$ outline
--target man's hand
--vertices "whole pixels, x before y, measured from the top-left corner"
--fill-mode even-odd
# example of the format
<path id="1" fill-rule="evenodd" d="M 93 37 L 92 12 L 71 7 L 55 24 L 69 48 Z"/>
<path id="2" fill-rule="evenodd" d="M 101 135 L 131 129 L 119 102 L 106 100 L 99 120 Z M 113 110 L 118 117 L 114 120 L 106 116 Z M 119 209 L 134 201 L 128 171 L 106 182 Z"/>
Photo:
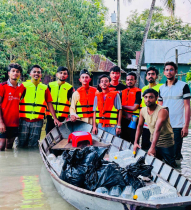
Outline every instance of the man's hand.
<path id="1" fill-rule="evenodd" d="M 120 135 L 121 133 L 121 128 L 116 128 L 116 135 Z"/>
<path id="2" fill-rule="evenodd" d="M 2 122 L 0 124 L 0 133 L 4 133 L 6 130 L 5 124 Z"/>
<path id="3" fill-rule="evenodd" d="M 96 135 L 97 135 L 98 131 L 97 127 L 95 126 L 93 126 L 93 128 L 92 133 Z"/>
<path id="4" fill-rule="evenodd" d="M 55 127 L 56 126 L 60 127 L 62 124 L 56 117 L 54 120 Z"/>
<path id="5" fill-rule="evenodd" d="M 70 118 L 71 121 L 74 122 L 78 119 L 77 118 L 75 115 L 71 115 Z"/>
<path id="6" fill-rule="evenodd" d="M 148 151 L 148 155 L 155 156 L 156 156 L 156 152 L 155 148 L 151 147 L 150 148 Z"/>
<path id="7" fill-rule="evenodd" d="M 182 138 L 187 136 L 188 134 L 188 127 L 185 127 L 185 125 L 181 131 L 181 136 Z"/>
<path id="8" fill-rule="evenodd" d="M 136 152 L 137 148 L 142 148 L 138 145 L 140 144 L 134 143 L 133 150 L 134 151 Z"/>

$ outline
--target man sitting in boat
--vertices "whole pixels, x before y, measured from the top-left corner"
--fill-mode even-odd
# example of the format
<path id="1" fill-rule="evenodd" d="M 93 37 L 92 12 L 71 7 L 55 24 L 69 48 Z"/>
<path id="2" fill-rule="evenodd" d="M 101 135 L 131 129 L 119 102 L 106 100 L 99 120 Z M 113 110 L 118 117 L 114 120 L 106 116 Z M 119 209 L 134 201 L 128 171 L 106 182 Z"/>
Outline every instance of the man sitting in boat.
<path id="1" fill-rule="evenodd" d="M 103 92 L 98 93 L 95 98 L 94 103 L 93 112 L 94 110 L 93 125 L 93 134 L 97 134 L 97 126 L 103 130 L 104 130 L 114 135 L 119 135 L 121 132 L 121 127 L 122 109 L 120 97 L 117 91 L 110 91 L 109 88 L 110 84 L 108 75 L 101 75 L 99 79 L 99 86 L 101 87 L 102 91 Z"/>
<path id="2" fill-rule="evenodd" d="M 135 138 L 135 141 L 133 150 L 136 151 L 137 147 L 140 148 L 138 141 L 142 133 L 144 122 L 146 121 L 151 134 L 150 142 L 151 140 L 151 145 L 148 151 L 148 155 L 156 156 L 159 159 L 164 160 L 168 164 L 173 167 L 177 167 L 176 166 L 174 155 L 174 136 L 169 117 L 169 112 L 167 107 L 164 107 L 157 104 L 156 103 L 158 97 L 158 93 L 155 89 L 150 88 L 146 90 L 145 90 L 143 94 L 144 99 L 146 106 L 141 110 Z"/>
<path id="3" fill-rule="evenodd" d="M 127 88 L 126 89 L 122 91 L 122 106 L 123 112 L 122 121 L 121 126 L 122 124 L 122 129 L 121 138 L 122 138 L 133 143 L 135 138 L 136 129 L 129 128 L 128 126 L 131 121 L 132 115 L 137 115 L 135 116 L 139 117 L 140 108 L 141 100 L 141 89 L 140 89 L 136 87 L 135 86 L 137 79 L 137 75 L 133 72 L 131 72 L 127 74 L 126 81 Z"/>
<path id="4" fill-rule="evenodd" d="M 70 104 L 73 92 L 73 86 L 66 82 L 69 72 L 67 68 L 62 66 L 60 66 L 57 70 L 56 76 L 58 80 L 53 82 L 50 82 L 48 86 L 49 90 L 50 90 L 53 101 L 52 102 L 56 115 L 59 121 L 62 122 L 67 118 L 69 114 Z M 50 131 L 55 127 L 54 120 L 49 110 L 47 110 L 46 115 L 47 115 L 46 134 Z"/>
<path id="5" fill-rule="evenodd" d="M 75 122 L 77 119 L 81 119 L 83 121 L 87 123 L 92 124 L 93 118 L 93 106 L 94 102 L 95 94 L 97 90 L 96 88 L 89 86 L 90 80 L 91 82 L 90 74 L 87 69 L 83 69 L 80 73 L 80 78 L 79 80 L 82 84 L 82 86 L 75 91 L 72 96 L 72 98 L 70 110 L 70 117 L 71 121 Z"/>

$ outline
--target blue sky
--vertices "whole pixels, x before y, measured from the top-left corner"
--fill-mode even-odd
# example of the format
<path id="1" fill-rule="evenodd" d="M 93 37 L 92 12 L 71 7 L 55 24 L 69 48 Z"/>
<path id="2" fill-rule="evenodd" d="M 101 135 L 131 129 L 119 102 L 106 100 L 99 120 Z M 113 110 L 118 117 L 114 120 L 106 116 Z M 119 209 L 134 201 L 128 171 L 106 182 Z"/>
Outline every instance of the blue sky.
<path id="1" fill-rule="evenodd" d="M 130 12 L 136 9 L 140 14 L 143 10 L 148 9 L 149 9 L 151 4 L 152 0 L 133 0 L 131 1 L 133 2 L 124 4 L 123 0 L 120 0 L 121 15 L 120 16 L 122 27 L 125 27 L 125 24 L 127 16 L 131 13 Z M 191 0 L 176 0 L 176 4 L 175 15 L 183 20 L 183 22 L 187 22 L 191 24 Z M 111 21 L 110 17 L 112 12 L 117 12 L 117 0 L 104 0 L 104 2 L 105 6 L 109 8 L 109 13 L 108 11 L 107 19 L 106 23 L 110 25 Z M 162 7 L 163 5 L 163 1 L 161 0 L 157 0 L 156 2 L 156 6 L 158 6 Z M 165 8 L 164 14 L 166 15 L 170 15 L 168 11 Z"/>

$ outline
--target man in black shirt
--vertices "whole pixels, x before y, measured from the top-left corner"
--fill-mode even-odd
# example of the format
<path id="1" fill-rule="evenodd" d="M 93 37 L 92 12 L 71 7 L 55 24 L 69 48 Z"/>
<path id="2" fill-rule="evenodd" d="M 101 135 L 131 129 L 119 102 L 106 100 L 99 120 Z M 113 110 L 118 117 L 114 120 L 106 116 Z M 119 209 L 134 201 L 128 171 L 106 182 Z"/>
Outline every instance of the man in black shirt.
<path id="1" fill-rule="evenodd" d="M 115 66 L 111 68 L 110 71 L 110 79 L 111 77 L 110 85 L 109 87 L 110 91 L 117 91 L 121 92 L 122 90 L 126 89 L 126 86 L 124 84 L 120 83 L 119 84 L 120 72 L 120 68 L 117 66 Z M 99 85 L 98 84 L 98 88 L 97 88 L 99 92 L 103 92 L 102 91 Z"/>

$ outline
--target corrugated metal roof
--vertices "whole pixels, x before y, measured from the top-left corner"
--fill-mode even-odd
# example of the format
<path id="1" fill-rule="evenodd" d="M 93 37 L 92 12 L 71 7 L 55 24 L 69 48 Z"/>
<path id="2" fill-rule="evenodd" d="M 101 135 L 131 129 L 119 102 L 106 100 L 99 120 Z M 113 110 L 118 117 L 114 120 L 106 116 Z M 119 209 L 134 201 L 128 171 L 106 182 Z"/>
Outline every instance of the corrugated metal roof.
<path id="1" fill-rule="evenodd" d="M 148 39 L 145 44 L 144 55 L 144 63 L 162 63 L 162 64 L 168 61 L 174 61 L 175 63 L 175 49 L 178 49 L 178 63 L 183 64 L 187 64 L 191 62 L 191 41 L 189 40 L 168 40 L 152 39 Z"/>

